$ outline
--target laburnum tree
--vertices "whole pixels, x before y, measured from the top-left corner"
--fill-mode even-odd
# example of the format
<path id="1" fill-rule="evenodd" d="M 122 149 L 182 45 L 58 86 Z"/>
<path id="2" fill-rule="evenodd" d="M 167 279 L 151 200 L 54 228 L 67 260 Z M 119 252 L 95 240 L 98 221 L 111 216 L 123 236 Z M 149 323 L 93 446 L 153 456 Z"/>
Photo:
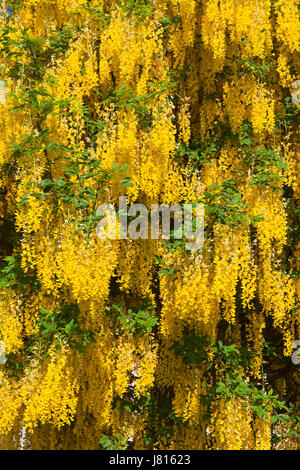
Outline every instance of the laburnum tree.
<path id="1" fill-rule="evenodd" d="M 0 339 L 6 347 L 6 362 L 0 365 L 0 446 L 5 449 L 251 449 L 299 449 L 300 423 L 299 407 L 300 367 L 294 347 L 300 339 L 299 282 L 300 261 L 299 224 L 300 205 L 298 96 L 300 19 L 296 0 L 28 0 L 0 2 L 0 261 Z M 127 196 L 128 204 L 204 204 L 205 214 L 204 248 L 195 252 L 186 249 L 186 240 L 97 238 L 97 207 L 104 203 L 118 204 L 119 196 Z"/>

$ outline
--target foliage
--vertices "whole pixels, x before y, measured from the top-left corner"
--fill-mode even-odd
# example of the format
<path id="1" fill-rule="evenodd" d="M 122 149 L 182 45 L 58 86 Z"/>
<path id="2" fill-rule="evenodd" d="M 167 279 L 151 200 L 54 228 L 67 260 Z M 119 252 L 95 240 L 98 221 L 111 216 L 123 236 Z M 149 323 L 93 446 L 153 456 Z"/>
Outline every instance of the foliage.
<path id="1" fill-rule="evenodd" d="M 300 206 L 298 120 L 300 107 L 291 100 L 299 70 L 299 7 L 291 0 L 256 2 L 172 0 L 66 0 L 1 2 L 0 15 L 0 293 L 0 340 L 5 343 L 7 362 L 0 366 L 0 446 L 4 449 L 178 449 L 258 450 L 299 448 L 299 367 L 291 361 L 294 341 L 299 340 L 299 216 Z M 187 239 L 176 239 L 172 218 L 170 239 L 98 239 L 97 232 L 99 204 L 117 204 L 120 196 L 132 203 L 179 205 L 202 203 L 205 211 L 203 249 L 191 252 L 186 250 Z"/>

